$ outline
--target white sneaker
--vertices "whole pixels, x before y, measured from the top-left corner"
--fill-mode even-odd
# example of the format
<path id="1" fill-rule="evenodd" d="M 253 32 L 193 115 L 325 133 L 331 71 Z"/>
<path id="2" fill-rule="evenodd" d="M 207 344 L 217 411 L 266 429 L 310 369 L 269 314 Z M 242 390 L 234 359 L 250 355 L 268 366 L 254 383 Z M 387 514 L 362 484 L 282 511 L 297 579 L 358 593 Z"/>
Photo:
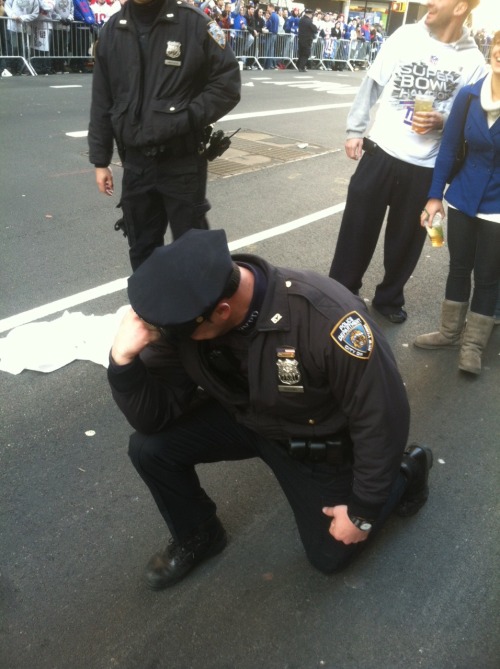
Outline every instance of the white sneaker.
<path id="1" fill-rule="evenodd" d="M 5 68 L 1 73 L 1 77 L 11 77 L 13 76 L 11 72 L 7 69 Z"/>

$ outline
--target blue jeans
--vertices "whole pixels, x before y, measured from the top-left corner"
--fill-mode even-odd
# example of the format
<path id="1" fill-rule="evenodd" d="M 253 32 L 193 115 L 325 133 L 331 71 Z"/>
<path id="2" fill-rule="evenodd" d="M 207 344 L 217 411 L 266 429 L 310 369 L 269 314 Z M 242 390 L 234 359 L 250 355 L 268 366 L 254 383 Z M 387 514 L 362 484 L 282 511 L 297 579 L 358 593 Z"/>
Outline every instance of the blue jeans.
<path id="1" fill-rule="evenodd" d="M 267 37 L 266 46 L 266 50 L 265 54 L 266 58 L 264 66 L 264 69 L 271 69 L 276 66 L 276 62 L 274 58 L 275 54 L 275 49 L 277 38 L 276 34 L 269 33 L 266 37 Z"/>

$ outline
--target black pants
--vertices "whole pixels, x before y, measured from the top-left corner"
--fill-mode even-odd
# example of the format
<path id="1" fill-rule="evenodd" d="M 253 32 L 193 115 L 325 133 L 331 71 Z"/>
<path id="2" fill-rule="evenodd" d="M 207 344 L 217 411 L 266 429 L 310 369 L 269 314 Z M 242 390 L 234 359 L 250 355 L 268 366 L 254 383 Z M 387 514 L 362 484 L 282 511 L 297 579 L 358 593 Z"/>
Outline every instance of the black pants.
<path id="1" fill-rule="evenodd" d="M 210 207 L 206 197 L 207 169 L 207 160 L 196 153 L 174 157 L 167 154 L 156 157 L 147 157 L 136 151 L 127 150 L 124 165 L 121 206 L 130 249 L 129 254 L 133 271 L 148 257 L 155 248 L 164 244 L 164 237 L 169 223 L 174 241 L 190 228 L 208 229 L 206 214 Z"/>
<path id="2" fill-rule="evenodd" d="M 448 211 L 448 221 L 447 232 L 450 257 L 450 264 L 446 287 L 446 299 L 460 302 L 468 302 L 471 294 L 471 274 L 474 274 L 474 287 L 471 303 L 471 312 L 493 317 L 496 305 L 499 279 L 500 275 L 500 224 L 478 218 L 469 217 L 462 212 L 450 207 Z"/>
<path id="3" fill-rule="evenodd" d="M 419 259 L 426 236 L 425 229 L 420 226 L 420 214 L 426 203 L 432 177 L 432 169 L 413 165 L 392 157 L 378 148 L 374 154 L 365 153 L 350 181 L 346 204 L 329 275 L 344 285 L 354 293 L 358 293 L 362 285 L 362 279 L 372 259 L 386 212 L 389 206 L 384 243 L 384 265 L 385 273 L 382 282 L 377 285 L 373 302 L 381 312 L 390 313 L 404 305 L 404 287 Z"/>
<path id="4" fill-rule="evenodd" d="M 70 35 L 69 31 L 54 28 L 52 35 L 53 55 L 56 56 L 52 61 L 52 68 L 55 72 L 64 71 L 65 59 L 68 59 L 69 49 L 69 39 Z"/>
<path id="5" fill-rule="evenodd" d="M 7 45 L 8 49 L 7 53 L 11 56 L 17 56 L 27 58 L 28 52 L 25 41 L 25 36 L 23 32 L 8 31 L 8 43 Z M 19 59 L 20 60 L 9 60 L 9 64 L 14 74 L 21 74 L 25 67 L 23 61 Z"/>
<path id="6" fill-rule="evenodd" d="M 136 469 L 150 490 L 157 505 L 174 538 L 181 539 L 195 530 L 200 524 L 215 514 L 216 506 L 201 487 L 195 468 L 196 464 L 260 457 L 272 470 L 292 507 L 307 557 L 314 566 L 326 574 L 345 567 L 366 543 L 347 545 L 332 538 L 328 531 L 331 520 L 322 513 L 322 507 L 348 503 L 352 485 L 352 469 L 350 464 L 337 467 L 325 464 L 302 463 L 290 457 L 282 444 L 262 437 L 247 428 L 240 425 L 216 402 L 210 401 L 175 424 L 166 432 L 151 436 L 136 433 L 131 436 L 129 454 Z M 371 534 L 378 531 L 398 502 L 406 486 L 406 481 L 400 473 L 393 484 L 389 498 Z"/>
<path id="7" fill-rule="evenodd" d="M 306 67 L 310 58 L 311 54 L 312 41 L 305 41 L 298 39 L 298 69 L 303 71 Z"/>

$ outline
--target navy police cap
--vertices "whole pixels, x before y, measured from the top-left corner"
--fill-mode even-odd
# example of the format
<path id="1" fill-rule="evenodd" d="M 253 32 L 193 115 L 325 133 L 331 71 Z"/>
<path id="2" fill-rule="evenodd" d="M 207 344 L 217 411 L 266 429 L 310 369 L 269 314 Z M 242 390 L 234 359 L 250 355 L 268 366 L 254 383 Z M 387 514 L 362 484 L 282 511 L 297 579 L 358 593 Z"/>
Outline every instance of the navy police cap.
<path id="1" fill-rule="evenodd" d="M 228 247 L 226 235 L 223 230 L 205 230 L 191 229 L 171 244 L 156 248 L 153 252 L 136 270 L 128 280 L 128 295 L 131 306 L 138 316 L 148 323 L 157 327 L 178 327 L 193 324 L 193 329 L 209 315 L 223 296 L 229 280 L 233 273 L 233 264 Z"/>

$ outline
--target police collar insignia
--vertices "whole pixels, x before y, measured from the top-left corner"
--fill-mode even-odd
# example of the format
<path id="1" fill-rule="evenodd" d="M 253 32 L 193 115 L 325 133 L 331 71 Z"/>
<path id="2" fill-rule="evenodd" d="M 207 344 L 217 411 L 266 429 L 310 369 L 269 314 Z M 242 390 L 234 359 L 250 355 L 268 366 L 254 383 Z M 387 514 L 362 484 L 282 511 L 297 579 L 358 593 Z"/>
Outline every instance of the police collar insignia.
<path id="1" fill-rule="evenodd" d="M 174 41 L 167 41 L 166 55 L 169 60 L 165 60 L 165 64 L 180 65 L 180 62 L 177 60 L 170 60 L 173 59 L 179 59 L 181 55 L 181 43 Z"/>
<path id="2" fill-rule="evenodd" d="M 358 312 L 352 311 L 343 317 L 343 319 L 336 324 L 330 333 L 330 335 L 334 342 L 347 353 L 356 358 L 365 359 L 369 359 L 373 350 L 374 344 L 373 334 L 369 325 Z"/>
<path id="3" fill-rule="evenodd" d="M 210 21 L 207 26 L 210 37 L 217 43 L 220 48 L 224 49 L 226 44 L 226 40 L 224 32 L 220 26 L 214 21 Z"/>
<path id="4" fill-rule="evenodd" d="M 295 358 L 296 350 L 292 347 L 277 348 L 277 359 L 276 363 L 278 372 L 278 377 L 279 381 L 278 388 L 279 392 L 304 393 L 304 387 L 300 385 L 301 377 L 298 361 Z"/>

